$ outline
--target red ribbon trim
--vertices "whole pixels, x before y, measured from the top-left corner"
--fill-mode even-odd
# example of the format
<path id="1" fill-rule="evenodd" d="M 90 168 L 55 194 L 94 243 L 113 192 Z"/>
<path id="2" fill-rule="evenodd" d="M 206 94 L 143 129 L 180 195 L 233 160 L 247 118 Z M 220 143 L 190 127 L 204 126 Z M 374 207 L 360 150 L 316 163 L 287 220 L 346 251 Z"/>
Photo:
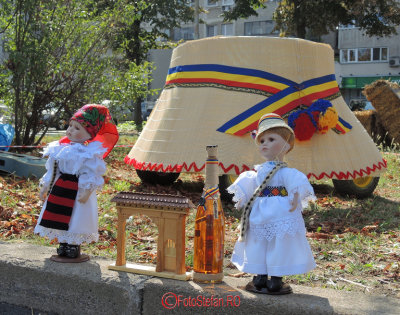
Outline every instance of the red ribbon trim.
<path id="1" fill-rule="evenodd" d="M 373 172 L 377 170 L 381 170 L 383 168 L 387 168 L 387 162 L 385 159 L 381 159 L 383 160 L 377 164 L 373 164 L 372 167 L 366 167 L 366 169 L 360 169 L 359 171 L 347 172 L 348 173 L 341 172 L 337 173 L 335 172 L 331 172 L 330 175 L 324 172 L 318 175 L 317 175 L 313 173 L 310 173 L 306 176 L 310 179 L 312 177 L 313 177 L 318 180 L 319 180 L 325 177 L 330 178 L 335 178 L 341 180 L 347 180 L 370 175 Z"/>
<path id="2" fill-rule="evenodd" d="M 139 162 L 135 159 L 128 156 L 126 156 L 124 160 L 125 164 L 132 165 L 135 169 L 142 170 L 162 172 L 181 172 L 184 170 L 187 172 L 199 172 L 203 170 L 206 164 L 202 164 L 199 168 L 194 161 L 189 165 L 184 162 L 183 164 L 177 164 L 173 166 L 169 164 L 165 166 L 163 163 L 153 163 Z M 381 159 L 383 160 L 377 164 L 373 164 L 373 168 L 367 167 L 364 169 L 360 169 L 359 171 L 347 172 L 346 173 L 342 172 L 336 173 L 337 172 L 332 172 L 328 174 L 324 172 L 318 175 L 313 173 L 308 173 L 307 176 L 309 179 L 313 177 L 318 180 L 319 180 L 325 177 L 330 178 L 335 178 L 341 180 L 346 180 L 364 176 L 368 175 L 377 170 L 380 170 L 387 167 L 387 163 L 385 159 Z M 241 171 L 238 165 L 232 164 L 226 167 L 220 161 L 219 165 L 224 172 L 225 173 L 229 172 L 233 167 L 237 175 L 245 171 L 251 170 L 251 168 L 246 165 L 242 165 Z"/>

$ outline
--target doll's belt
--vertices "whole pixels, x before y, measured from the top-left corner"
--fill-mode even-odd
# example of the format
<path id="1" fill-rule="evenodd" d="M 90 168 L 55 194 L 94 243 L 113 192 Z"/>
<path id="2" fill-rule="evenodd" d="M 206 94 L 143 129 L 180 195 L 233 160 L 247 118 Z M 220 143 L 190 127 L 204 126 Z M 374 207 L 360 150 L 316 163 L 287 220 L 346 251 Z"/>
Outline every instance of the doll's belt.
<path id="1" fill-rule="evenodd" d="M 72 174 L 64 173 L 60 171 L 60 174 L 63 175 L 63 179 L 65 180 L 69 180 L 73 181 L 78 178 L 80 177 L 74 174 Z"/>
<path id="2" fill-rule="evenodd" d="M 283 186 L 267 186 L 262 192 L 261 190 L 259 197 L 277 197 L 279 196 L 284 197 L 288 196 L 288 194 L 287 189 Z"/>

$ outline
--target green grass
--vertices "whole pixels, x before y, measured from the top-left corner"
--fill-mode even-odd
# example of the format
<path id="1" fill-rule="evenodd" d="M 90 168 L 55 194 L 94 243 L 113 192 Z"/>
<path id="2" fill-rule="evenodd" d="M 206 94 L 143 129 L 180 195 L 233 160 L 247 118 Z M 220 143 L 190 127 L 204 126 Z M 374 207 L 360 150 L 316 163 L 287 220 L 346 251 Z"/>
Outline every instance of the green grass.
<path id="1" fill-rule="evenodd" d="M 315 181 L 313 185 L 318 199 L 316 203 L 304 212 L 304 217 L 311 247 L 318 267 L 308 274 L 287 277 L 287 282 L 311 286 L 315 286 L 340 290 L 354 290 L 400 297 L 400 156 L 398 152 L 383 152 L 388 164 L 388 170 L 381 175 L 379 183 L 373 195 L 369 198 L 360 200 L 336 195 L 331 180 Z M 111 202 L 111 198 L 120 191 L 139 191 L 186 195 L 195 205 L 201 196 L 204 180 L 203 174 L 181 174 L 180 178 L 171 186 L 154 186 L 141 183 L 133 168 L 123 162 L 137 138 L 134 132 L 121 135 L 118 145 L 106 159 L 107 167 L 104 187 L 98 195 L 99 213 L 99 242 L 81 247 L 83 251 L 91 255 L 102 256 L 114 260 L 116 257 L 117 218 L 115 204 Z M 0 241 L 21 241 L 56 247 L 55 243 L 33 234 L 33 229 L 41 209 L 41 204 L 38 198 L 38 183 L 36 179 L 26 180 L 10 176 L 0 176 Z M 127 242 L 126 257 L 129 262 L 139 262 L 153 265 L 156 261 L 157 236 L 158 232 L 154 223 L 146 216 L 133 216 L 127 221 Z M 229 261 L 238 233 L 237 229 L 240 215 L 234 208 L 232 202 L 222 202 L 226 218 L 225 255 L 225 275 L 238 272 Z M 194 220 L 196 212 L 195 206 L 190 211 L 186 221 L 186 248 L 185 259 L 188 269 L 193 265 L 193 248 Z M 60 136 L 45 137 L 44 142 L 56 141 Z"/>

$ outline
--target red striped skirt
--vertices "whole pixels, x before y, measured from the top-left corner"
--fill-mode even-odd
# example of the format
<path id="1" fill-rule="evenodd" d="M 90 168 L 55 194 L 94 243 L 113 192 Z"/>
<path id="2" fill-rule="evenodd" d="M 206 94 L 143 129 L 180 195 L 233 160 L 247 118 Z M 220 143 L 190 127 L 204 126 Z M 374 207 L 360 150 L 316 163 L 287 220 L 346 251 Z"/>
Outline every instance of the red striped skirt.
<path id="1" fill-rule="evenodd" d="M 39 225 L 49 228 L 60 230 L 68 230 L 74 204 L 77 196 L 78 188 L 78 177 L 74 175 L 62 173 L 53 186 L 48 197 L 46 207 Z"/>

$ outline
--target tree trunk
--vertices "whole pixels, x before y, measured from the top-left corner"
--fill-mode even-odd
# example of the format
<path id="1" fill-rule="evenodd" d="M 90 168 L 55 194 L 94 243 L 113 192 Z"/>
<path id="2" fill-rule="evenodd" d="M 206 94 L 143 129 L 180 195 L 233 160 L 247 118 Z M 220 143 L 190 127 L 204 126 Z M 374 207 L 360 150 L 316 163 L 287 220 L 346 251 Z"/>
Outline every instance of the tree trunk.
<path id="1" fill-rule="evenodd" d="M 306 35 L 306 27 L 304 23 L 299 23 L 301 24 L 297 24 L 296 37 L 299 38 L 305 39 Z"/>
<path id="2" fill-rule="evenodd" d="M 294 2 L 294 14 L 293 12 L 294 21 L 296 25 L 296 37 L 299 38 L 305 39 L 306 35 L 306 26 L 301 10 L 301 1 L 299 0 L 295 1 Z"/>
<path id="3" fill-rule="evenodd" d="M 127 53 L 128 57 L 131 61 L 135 62 L 136 65 L 140 66 L 142 62 L 141 47 L 140 40 L 140 36 L 141 20 L 138 19 L 133 22 L 132 28 L 132 46 L 131 44 Z M 134 120 L 138 130 L 142 130 L 142 113 L 141 108 L 142 98 L 137 98 L 139 99 L 133 100 L 135 104 L 134 109 Z"/>

